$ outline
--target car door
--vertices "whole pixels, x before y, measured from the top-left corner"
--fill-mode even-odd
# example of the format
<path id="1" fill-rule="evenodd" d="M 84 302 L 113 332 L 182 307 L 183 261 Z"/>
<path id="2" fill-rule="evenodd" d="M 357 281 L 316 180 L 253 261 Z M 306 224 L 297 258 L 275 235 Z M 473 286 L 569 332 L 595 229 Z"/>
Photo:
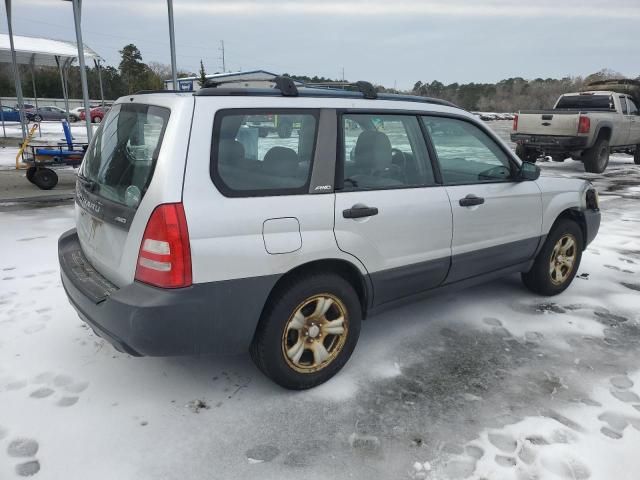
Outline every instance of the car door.
<path id="1" fill-rule="evenodd" d="M 628 105 L 626 96 L 621 95 L 618 97 L 619 101 L 622 122 L 621 120 L 614 128 L 615 131 L 613 140 L 615 143 L 612 142 L 611 145 L 626 145 L 629 143 L 630 133 L 630 128 L 633 122 L 633 117 L 629 113 Z"/>
<path id="2" fill-rule="evenodd" d="M 640 108 L 634 99 L 627 97 L 630 123 L 629 138 L 627 143 L 631 145 L 640 145 Z"/>
<path id="3" fill-rule="evenodd" d="M 451 202 L 453 217 L 452 263 L 446 283 L 453 282 L 520 264 L 533 258 L 541 238 L 542 220 L 542 206 L 541 191 L 534 181 L 518 181 L 514 179 L 518 164 L 493 137 L 486 129 L 470 119 L 460 117 L 434 116 L 423 116 L 422 120 L 435 151 L 445 186 Z"/>
<path id="4" fill-rule="evenodd" d="M 445 189 L 435 181 L 434 174 L 426 146 L 417 117 L 413 115 L 394 115 L 370 113 L 345 112 L 339 119 L 340 141 L 335 200 L 335 236 L 339 248 L 360 260 L 369 273 L 374 288 L 373 303 L 378 305 L 435 287 L 442 283 L 448 271 L 450 262 L 452 227 L 451 206 Z"/>

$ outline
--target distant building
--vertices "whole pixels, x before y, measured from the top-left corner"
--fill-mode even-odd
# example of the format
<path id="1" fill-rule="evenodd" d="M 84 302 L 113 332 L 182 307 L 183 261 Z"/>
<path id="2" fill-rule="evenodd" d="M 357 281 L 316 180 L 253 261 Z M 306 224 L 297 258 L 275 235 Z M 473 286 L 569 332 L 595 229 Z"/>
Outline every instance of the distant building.
<path id="1" fill-rule="evenodd" d="M 264 87 L 266 82 L 272 81 L 278 75 L 264 70 L 254 70 L 252 71 L 246 71 L 227 73 L 219 73 L 211 75 L 206 75 L 207 80 L 217 80 L 224 83 L 223 85 L 227 87 L 242 87 L 249 88 Z M 165 90 L 195 91 L 201 88 L 198 82 L 199 77 L 192 77 L 178 78 L 178 88 L 174 88 L 172 80 L 164 80 L 164 86 Z M 295 82 L 297 83 L 301 85 L 301 82 Z"/>

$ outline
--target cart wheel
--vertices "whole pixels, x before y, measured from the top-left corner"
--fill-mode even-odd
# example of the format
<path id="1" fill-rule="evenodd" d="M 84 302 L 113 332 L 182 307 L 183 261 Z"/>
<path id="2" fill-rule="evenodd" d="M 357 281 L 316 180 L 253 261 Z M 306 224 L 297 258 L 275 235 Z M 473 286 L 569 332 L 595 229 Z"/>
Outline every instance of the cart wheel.
<path id="1" fill-rule="evenodd" d="M 26 172 L 26 177 L 29 182 L 33 183 L 33 177 L 38 167 L 32 166 L 28 168 Z"/>
<path id="2" fill-rule="evenodd" d="M 55 187 L 58 182 L 58 177 L 56 173 L 52 170 L 48 168 L 38 168 L 34 173 L 32 182 L 42 190 L 49 190 Z"/>

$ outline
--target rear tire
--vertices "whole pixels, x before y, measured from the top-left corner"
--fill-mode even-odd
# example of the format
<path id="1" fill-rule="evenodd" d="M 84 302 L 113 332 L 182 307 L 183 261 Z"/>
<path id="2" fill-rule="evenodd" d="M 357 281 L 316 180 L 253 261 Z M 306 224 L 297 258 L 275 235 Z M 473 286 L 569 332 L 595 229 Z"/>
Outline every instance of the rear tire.
<path id="1" fill-rule="evenodd" d="M 515 152 L 518 157 L 523 161 L 534 163 L 537 161 L 538 156 L 536 151 L 531 149 L 527 149 L 523 144 L 517 144 Z"/>
<path id="2" fill-rule="evenodd" d="M 57 185 L 58 181 L 58 177 L 56 173 L 51 169 L 47 168 L 37 168 L 37 170 L 33 173 L 32 182 L 34 184 L 39 188 L 43 190 L 48 190 L 52 189 Z"/>
<path id="3" fill-rule="evenodd" d="M 634 162 L 636 165 L 640 165 L 640 144 L 638 144 L 635 149 L 634 156 Z"/>
<path id="4" fill-rule="evenodd" d="M 564 162 L 566 158 L 566 157 L 558 155 L 552 155 L 551 158 L 553 162 Z"/>
<path id="5" fill-rule="evenodd" d="M 92 122 L 97 124 L 101 123 L 102 119 L 101 117 L 97 116 L 95 116 L 92 121 Z"/>
<path id="6" fill-rule="evenodd" d="M 33 117 L 33 121 L 35 122 L 39 122 L 38 123 L 42 121 L 44 119 L 40 116 L 42 115 L 36 115 Z"/>
<path id="7" fill-rule="evenodd" d="M 533 266 L 530 271 L 521 275 L 524 285 L 536 294 L 547 296 L 552 296 L 561 293 L 572 283 L 580 264 L 584 242 L 581 228 L 575 221 L 563 218 L 558 220 L 550 232 L 542 248 L 536 257 Z"/>
<path id="8" fill-rule="evenodd" d="M 609 162 L 610 151 L 609 142 L 606 138 L 598 138 L 594 146 L 584 152 L 583 159 L 585 171 L 589 173 L 600 173 L 604 172 Z"/>
<path id="9" fill-rule="evenodd" d="M 328 273 L 316 273 L 309 275 L 292 277 L 272 294 L 263 312 L 250 349 L 251 356 L 258 368 L 274 382 L 287 389 L 300 390 L 314 387 L 330 379 L 341 369 L 350 357 L 358 340 L 362 311 L 358 295 L 351 284 L 339 275 Z"/>

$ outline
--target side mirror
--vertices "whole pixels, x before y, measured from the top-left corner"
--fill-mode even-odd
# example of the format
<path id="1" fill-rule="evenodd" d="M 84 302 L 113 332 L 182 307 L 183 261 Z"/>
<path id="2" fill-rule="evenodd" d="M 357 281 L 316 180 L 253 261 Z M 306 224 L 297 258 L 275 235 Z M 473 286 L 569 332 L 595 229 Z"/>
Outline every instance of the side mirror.
<path id="1" fill-rule="evenodd" d="M 538 179 L 541 172 L 540 168 L 533 163 L 529 162 L 522 162 L 522 163 L 517 175 L 517 181 L 533 181 Z"/>

